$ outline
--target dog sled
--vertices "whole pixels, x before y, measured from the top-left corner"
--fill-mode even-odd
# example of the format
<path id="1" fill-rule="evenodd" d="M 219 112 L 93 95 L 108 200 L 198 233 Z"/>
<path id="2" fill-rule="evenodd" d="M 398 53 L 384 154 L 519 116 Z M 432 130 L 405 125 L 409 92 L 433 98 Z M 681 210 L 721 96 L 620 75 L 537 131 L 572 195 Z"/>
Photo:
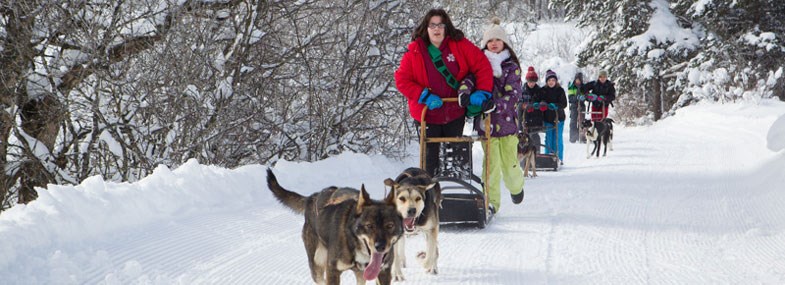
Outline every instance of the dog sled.
<path id="1" fill-rule="evenodd" d="M 577 124 L 579 132 L 579 143 L 587 143 L 586 138 L 586 128 L 583 123 L 584 120 L 599 121 L 608 116 L 605 112 L 605 102 L 602 101 L 600 111 L 592 111 L 592 101 L 584 100 L 581 102 L 582 108 L 579 104 L 579 110 L 578 121 L 571 123 Z"/>
<path id="2" fill-rule="evenodd" d="M 530 139 L 534 140 L 537 146 L 537 150 L 535 154 L 535 169 L 540 170 L 547 170 L 558 171 L 559 169 L 560 161 L 558 155 L 558 149 L 552 149 L 548 146 L 542 143 L 540 133 L 544 134 L 549 128 L 545 126 L 542 119 L 536 120 L 526 118 L 526 111 L 519 111 L 519 118 L 518 122 L 520 131 Z M 559 132 L 558 129 L 559 121 L 557 115 L 552 128 L 556 128 L 556 136 L 555 140 L 558 141 Z M 519 161 L 521 169 L 526 169 L 525 159 Z M 539 151 L 540 148 L 546 149 L 551 153 L 546 154 Z M 534 108 L 529 106 L 526 108 Z M 518 110 L 521 110 L 519 106 Z"/>
<path id="3" fill-rule="evenodd" d="M 426 137 L 425 115 L 428 109 L 424 108 L 421 116 L 419 132 L 420 148 L 420 168 L 426 169 L 426 143 L 440 143 L 440 160 L 434 178 L 439 181 L 442 195 L 442 202 L 439 211 L 440 224 L 475 225 L 479 228 L 484 228 L 491 220 L 494 214 L 489 208 L 486 184 L 474 173 L 472 156 L 473 143 L 479 141 L 485 144 L 486 149 L 490 147 L 490 132 L 486 132 L 486 136 L 436 137 Z M 486 129 L 490 129 L 490 116 L 486 116 L 484 122 Z M 488 157 L 484 156 L 484 168 L 488 177 Z M 457 102 L 457 98 L 444 98 L 443 102 Z"/>

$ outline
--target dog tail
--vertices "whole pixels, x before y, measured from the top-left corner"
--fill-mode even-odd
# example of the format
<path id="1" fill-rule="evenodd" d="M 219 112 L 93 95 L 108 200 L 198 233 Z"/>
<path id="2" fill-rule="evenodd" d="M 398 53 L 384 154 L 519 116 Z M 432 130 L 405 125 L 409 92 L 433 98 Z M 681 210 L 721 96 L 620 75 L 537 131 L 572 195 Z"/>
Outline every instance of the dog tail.
<path id="1" fill-rule="evenodd" d="M 306 197 L 294 192 L 288 190 L 282 187 L 278 182 L 276 178 L 271 169 L 267 168 L 267 179 L 268 187 L 273 193 L 277 200 L 297 213 L 303 214 L 305 210 Z"/>

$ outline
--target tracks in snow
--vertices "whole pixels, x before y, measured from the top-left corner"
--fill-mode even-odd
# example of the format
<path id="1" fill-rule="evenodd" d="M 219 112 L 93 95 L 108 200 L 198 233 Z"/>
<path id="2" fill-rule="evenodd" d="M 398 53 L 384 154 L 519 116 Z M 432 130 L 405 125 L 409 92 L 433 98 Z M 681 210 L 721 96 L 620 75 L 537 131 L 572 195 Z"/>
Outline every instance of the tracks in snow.
<path id="1" fill-rule="evenodd" d="M 439 276 L 426 275 L 415 258 L 416 253 L 425 248 L 424 238 L 418 235 L 407 240 L 406 284 L 430 284 L 665 283 L 785 283 L 785 216 L 781 209 L 785 196 L 765 187 L 760 181 L 749 181 L 754 169 L 744 164 L 743 154 L 722 155 L 756 143 L 757 137 L 724 135 L 736 127 L 697 122 L 690 128 L 653 127 L 648 129 L 619 129 L 616 134 L 615 150 L 602 159 L 585 159 L 585 145 L 567 143 L 566 167 L 558 172 L 540 172 L 540 178 L 526 180 L 526 199 L 523 205 L 513 205 L 503 189 L 501 211 L 490 225 L 484 230 L 445 228 L 440 235 Z M 311 284 L 310 274 L 300 235 L 303 219 L 273 201 L 252 207 L 173 218 L 170 222 L 143 226 L 76 244 L 37 251 L 43 268 L 58 269 L 52 256 L 65 255 L 80 269 L 65 273 L 53 272 L 50 276 L 66 276 L 75 283 L 106 284 L 151 283 L 184 284 Z M 354 285 L 354 276 L 346 272 L 341 280 Z M 769 175 L 764 178 L 785 182 L 781 176 Z M 705 143 L 712 136 L 720 139 Z"/>

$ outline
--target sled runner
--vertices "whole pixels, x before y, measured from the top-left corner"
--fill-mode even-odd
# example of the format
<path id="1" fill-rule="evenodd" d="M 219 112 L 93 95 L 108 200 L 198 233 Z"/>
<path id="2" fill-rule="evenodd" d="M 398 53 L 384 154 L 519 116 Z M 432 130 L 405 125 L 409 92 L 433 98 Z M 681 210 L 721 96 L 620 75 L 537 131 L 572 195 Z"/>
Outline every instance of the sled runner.
<path id="1" fill-rule="evenodd" d="M 486 187 L 481 178 L 473 173 L 472 148 L 474 142 L 479 141 L 485 144 L 486 148 L 490 147 L 490 131 L 484 137 L 474 136 L 448 137 L 426 137 L 425 115 L 428 109 L 424 108 L 421 116 L 419 132 L 420 146 L 420 168 L 426 169 L 426 143 L 440 143 L 440 160 L 434 176 L 440 183 L 442 198 L 441 207 L 439 213 L 440 224 L 462 224 L 475 225 L 479 228 L 484 228 L 494 216 L 489 207 Z M 484 120 L 486 129 L 490 129 L 490 116 L 486 116 Z M 444 98 L 443 102 L 457 102 L 457 98 Z M 489 169 L 487 156 L 484 157 L 485 171 Z"/>

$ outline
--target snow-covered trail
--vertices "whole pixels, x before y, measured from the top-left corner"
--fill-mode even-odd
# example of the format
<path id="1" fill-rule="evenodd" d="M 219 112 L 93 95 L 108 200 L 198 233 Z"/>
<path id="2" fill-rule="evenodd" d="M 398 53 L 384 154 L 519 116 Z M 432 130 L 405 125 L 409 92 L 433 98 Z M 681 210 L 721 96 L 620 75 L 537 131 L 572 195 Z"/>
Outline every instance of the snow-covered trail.
<path id="1" fill-rule="evenodd" d="M 526 180 L 526 199 L 522 205 L 513 205 L 505 192 L 499 215 L 485 230 L 445 228 L 440 235 L 440 275 L 425 275 L 413 256 L 424 247 L 424 238 L 417 236 L 408 240 L 406 284 L 531 284 L 750 283 L 785 284 L 785 191 L 785 153 L 766 150 L 766 134 L 773 121 L 785 112 L 785 103 L 767 102 L 759 105 L 692 106 L 651 127 L 616 128 L 615 150 L 602 159 L 585 159 L 585 145 L 566 143 L 566 166 L 559 172 L 540 172 L 540 177 Z M 113 184 L 105 184 L 106 193 L 93 191 L 84 195 L 97 197 L 108 207 L 134 202 L 136 208 L 85 212 L 59 205 L 58 200 L 76 204 L 77 200 L 56 197 L 82 197 L 67 191 L 33 204 L 0 215 L 0 239 L 10 242 L 0 249 L 14 253 L 9 261 L 0 257 L 0 275 L 6 284 L 311 284 L 300 231 L 304 219 L 278 204 L 266 190 L 262 165 L 230 170 L 190 164 L 170 173 L 166 171 L 135 184 L 119 184 L 125 198 L 111 201 Z M 382 180 L 415 163 L 414 158 L 401 163 L 377 156 L 347 154 L 316 163 L 280 162 L 274 169 L 282 185 L 305 195 L 330 185 L 359 187 L 364 182 L 376 198 L 382 197 Z M 144 200 L 136 196 L 146 195 L 179 210 L 133 214 Z M 188 193 L 190 187 L 210 203 L 194 198 L 185 199 L 171 193 Z M 67 230 L 45 222 L 74 221 Z M 120 224 L 114 227 L 90 226 L 97 221 Z M 344 273 L 343 282 L 354 285 L 353 274 Z M 149 187 L 169 191 L 132 193 Z"/>

